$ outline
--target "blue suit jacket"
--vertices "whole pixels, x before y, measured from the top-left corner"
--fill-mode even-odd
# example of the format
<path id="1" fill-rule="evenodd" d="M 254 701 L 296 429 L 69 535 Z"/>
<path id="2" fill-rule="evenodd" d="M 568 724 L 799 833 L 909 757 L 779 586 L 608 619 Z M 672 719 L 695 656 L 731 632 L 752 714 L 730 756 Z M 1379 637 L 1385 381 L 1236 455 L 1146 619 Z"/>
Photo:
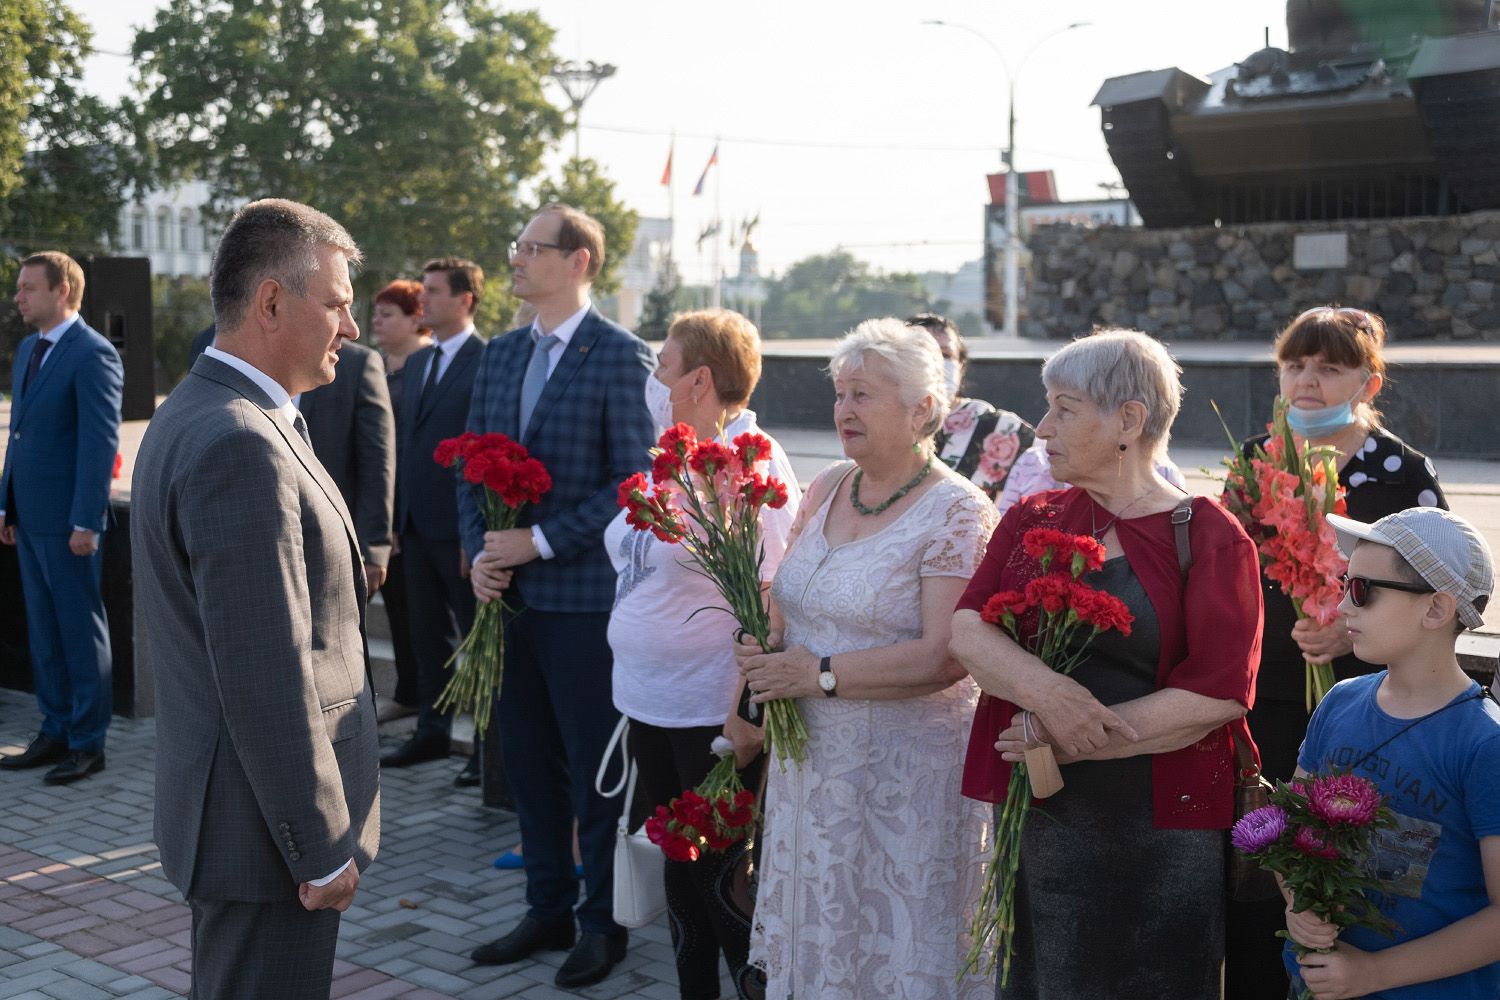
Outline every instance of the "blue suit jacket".
<path id="1" fill-rule="evenodd" d="M 603 546 L 603 530 L 618 512 L 617 491 L 624 477 L 650 467 L 649 449 L 655 444 L 654 425 L 644 402 L 645 379 L 655 368 L 655 357 L 644 342 L 591 309 L 562 355 L 537 404 L 524 437 L 518 435 L 520 391 L 533 349 L 529 326 L 494 339 L 486 348 L 474 383 L 467 429 L 476 433 L 499 432 L 518 439 L 549 470 L 553 489 L 522 514 L 521 525 L 539 524 L 556 558 L 535 560 L 517 569 L 514 581 L 524 605 L 546 612 L 609 612 L 615 592 L 615 574 Z M 477 554 L 483 547 L 484 525 L 477 488 L 466 485 L 458 492 L 465 550 Z"/>
<path id="2" fill-rule="evenodd" d="M 123 370 L 116 348 L 79 318 L 59 337 L 27 391 L 22 391 L 25 374 L 41 336 L 35 333 L 22 340 L 15 357 L 9 439 L 0 480 L 0 508 L 6 511 L 6 521 L 34 534 L 70 535 L 76 526 L 102 531 L 109 517 L 109 492 L 119 441 Z"/>

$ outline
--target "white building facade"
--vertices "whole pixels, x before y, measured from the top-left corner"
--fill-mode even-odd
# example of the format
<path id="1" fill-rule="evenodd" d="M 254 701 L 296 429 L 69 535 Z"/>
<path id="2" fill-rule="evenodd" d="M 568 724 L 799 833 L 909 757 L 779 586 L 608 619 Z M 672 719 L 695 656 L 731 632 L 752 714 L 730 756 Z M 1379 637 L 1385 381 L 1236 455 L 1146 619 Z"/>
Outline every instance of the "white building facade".
<path id="1" fill-rule="evenodd" d="M 149 257 L 152 275 L 208 277 L 217 234 L 205 225 L 203 209 L 210 200 L 209 186 L 203 181 L 189 181 L 173 188 L 143 192 L 139 198 L 131 191 L 121 212 L 119 230 L 114 249 L 124 255 Z"/>

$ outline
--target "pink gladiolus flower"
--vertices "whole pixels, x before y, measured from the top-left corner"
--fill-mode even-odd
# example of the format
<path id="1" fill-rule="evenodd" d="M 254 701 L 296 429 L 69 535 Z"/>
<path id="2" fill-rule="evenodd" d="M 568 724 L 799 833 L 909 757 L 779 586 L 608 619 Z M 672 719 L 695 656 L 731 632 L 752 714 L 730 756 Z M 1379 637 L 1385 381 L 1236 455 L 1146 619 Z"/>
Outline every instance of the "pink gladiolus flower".
<path id="1" fill-rule="evenodd" d="M 1346 774 L 1322 777 L 1312 783 L 1308 797 L 1311 812 L 1328 823 L 1352 826 L 1366 826 L 1373 822 L 1381 802 L 1381 796 L 1372 783 L 1366 779 Z"/>
<path id="2" fill-rule="evenodd" d="M 1255 853 L 1263 850 L 1276 842 L 1286 831 L 1287 815 L 1280 807 L 1269 805 L 1250 812 L 1235 823 L 1231 835 L 1231 842 L 1234 847 L 1245 853 Z"/>

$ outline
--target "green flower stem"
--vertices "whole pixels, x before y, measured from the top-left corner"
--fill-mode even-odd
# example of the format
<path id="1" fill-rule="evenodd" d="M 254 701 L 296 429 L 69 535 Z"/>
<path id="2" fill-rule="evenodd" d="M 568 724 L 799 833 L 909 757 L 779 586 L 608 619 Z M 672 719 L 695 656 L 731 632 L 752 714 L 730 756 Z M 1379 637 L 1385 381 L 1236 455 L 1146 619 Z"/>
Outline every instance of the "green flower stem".
<path id="1" fill-rule="evenodd" d="M 492 707 L 500 692 L 503 675 L 504 629 L 506 622 L 518 612 L 502 598 L 479 605 L 473 627 L 444 667 L 453 673 L 433 706 L 440 711 L 471 712 L 474 718 L 476 735 L 483 735 L 488 728 Z M 485 521 L 489 531 L 507 530 L 516 526 L 522 507 L 507 507 L 487 488 L 485 494 Z"/>

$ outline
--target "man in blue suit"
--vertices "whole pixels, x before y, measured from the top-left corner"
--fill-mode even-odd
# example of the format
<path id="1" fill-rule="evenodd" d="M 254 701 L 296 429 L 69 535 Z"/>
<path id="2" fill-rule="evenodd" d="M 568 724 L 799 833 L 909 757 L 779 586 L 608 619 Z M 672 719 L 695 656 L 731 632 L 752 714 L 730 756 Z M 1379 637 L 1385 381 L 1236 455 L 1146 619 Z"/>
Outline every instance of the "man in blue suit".
<path id="1" fill-rule="evenodd" d="M 12 770 L 55 764 L 44 777 L 48 784 L 68 784 L 104 768 L 105 737 L 112 709 L 111 652 L 101 595 L 102 537 L 109 515 L 109 491 L 119 440 L 123 371 L 116 349 L 78 316 L 85 282 L 78 262 L 57 251 L 27 256 L 19 273 L 15 301 L 22 320 L 39 332 L 21 341 L 14 366 L 9 440 L 0 481 L 0 543 L 18 546 L 35 688 L 43 719 L 40 733 L 22 754 L 0 758 L 0 768 Z"/>
<path id="2" fill-rule="evenodd" d="M 588 292 L 603 262 L 604 234 L 600 223 L 574 208 L 551 204 L 537 213 L 511 248 L 514 292 L 538 311 L 533 325 L 497 337 L 486 348 L 473 386 L 468 431 L 504 433 L 520 442 L 549 469 L 554 488 L 524 514 L 522 528 L 486 533 L 475 489 L 461 489 L 459 503 L 466 550 L 478 555 L 470 576 L 477 599 L 488 602 L 508 592 L 512 603 L 523 609 L 507 629 L 503 683 L 495 717 L 524 845 L 528 914 L 508 935 L 473 952 L 476 963 L 511 964 L 543 949 L 573 949 L 555 977 L 556 985 L 570 989 L 601 981 L 624 956 L 628 936 L 612 917 L 612 858 L 620 801 L 601 798 L 592 780 L 618 716 L 611 697 L 612 658 L 606 632 L 616 579 L 603 544 L 603 530 L 618 511 L 617 490 L 624 477 L 647 468 L 655 430 L 644 401 L 645 380 L 654 368 L 653 354 L 643 342 L 593 309 Z M 571 833 L 576 818 L 586 893 L 581 903 L 572 859 Z"/>

